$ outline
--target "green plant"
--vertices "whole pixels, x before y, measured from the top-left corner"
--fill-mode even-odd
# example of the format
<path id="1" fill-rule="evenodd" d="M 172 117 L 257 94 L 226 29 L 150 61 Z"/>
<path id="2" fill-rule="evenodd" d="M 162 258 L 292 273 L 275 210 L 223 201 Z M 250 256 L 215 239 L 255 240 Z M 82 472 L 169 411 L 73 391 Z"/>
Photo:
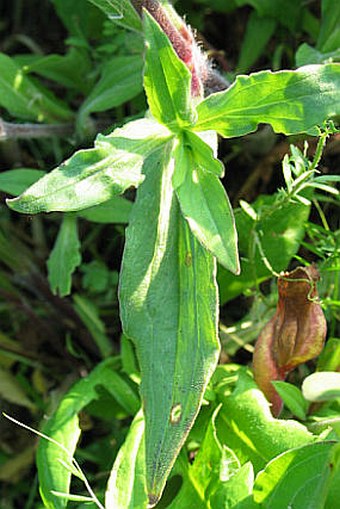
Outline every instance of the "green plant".
<path id="1" fill-rule="evenodd" d="M 158 503 L 172 468 L 172 478 L 181 477 L 183 484 L 167 507 L 204 507 L 285 507 L 298 496 L 298 507 L 303 507 L 297 485 L 307 486 L 315 476 L 318 480 L 318 496 L 313 507 L 322 507 L 326 500 L 334 506 L 339 475 L 338 448 L 331 440 L 321 441 L 302 424 L 292 420 L 280 421 L 272 417 L 267 402 L 246 368 L 235 365 L 217 366 L 219 352 L 216 262 L 235 275 L 219 275 L 224 302 L 286 267 L 302 239 L 315 189 L 325 190 L 331 179 L 314 174 L 322 148 L 311 163 L 303 153 L 292 147 L 292 157 L 284 161 L 285 190 L 272 197 L 262 197 L 253 205 L 243 202 L 235 217 L 243 259 L 239 261 L 234 214 L 219 178 L 223 175 L 223 166 L 216 156 L 218 134 L 227 138 L 242 136 L 255 130 L 260 123 L 269 123 L 276 132 L 290 135 L 301 133 L 321 136 L 322 144 L 334 128 L 327 126 L 321 131 L 324 121 L 339 114 L 339 65 L 331 63 L 278 72 L 265 71 L 238 77 L 228 89 L 203 98 L 204 70 L 194 42 L 184 24 L 167 4 L 160 8 L 155 2 L 144 2 L 152 14 L 155 3 L 164 17 L 163 29 L 146 10 L 143 25 L 147 46 L 145 58 L 144 85 L 150 112 L 107 135 L 98 135 L 93 149 L 81 150 L 8 203 L 12 210 L 28 214 L 57 211 L 67 212 L 48 263 L 51 287 L 62 295 L 69 294 L 72 274 L 80 262 L 76 221 L 78 215 L 90 218 L 109 202 L 112 207 L 132 207 L 116 197 L 131 187 L 139 188 L 130 214 L 120 279 L 120 311 L 125 335 L 123 360 L 107 359 L 66 394 L 44 432 L 62 445 L 72 459 L 79 436 L 78 412 L 98 397 L 96 386 L 102 385 L 124 409 L 126 415 L 135 415 L 139 405 L 135 383 L 120 373 L 122 367 L 137 383 L 140 369 L 140 391 L 145 421 L 137 414 L 111 472 L 105 507 L 144 507 Z M 72 467 L 65 468 L 66 457 L 55 466 L 54 460 L 61 457 L 57 444 L 41 441 L 38 454 L 39 478 L 43 500 L 47 507 L 65 508 L 68 498 Z M 125 13 L 120 12 L 120 2 L 95 2 L 116 22 L 122 22 L 127 29 L 140 30 L 139 18 L 128 2 Z M 94 326 L 96 316 L 80 297 L 75 299 L 78 311 L 92 331 L 103 357 L 108 357 L 111 352 L 105 333 Z M 99 90 L 106 78 L 103 74 L 101 84 L 91 92 L 78 117 L 78 128 L 98 103 Z M 284 243 L 277 248 L 267 236 L 275 223 L 280 225 Z M 192 466 L 181 448 L 187 438 L 187 449 L 200 445 Z M 337 422 L 324 438 L 336 438 Z M 135 362 L 130 339 L 136 347 L 139 369 Z M 338 409 L 338 401 L 331 394 L 331 403 Z M 335 465 L 334 474 L 328 470 L 333 461 Z M 288 399 L 283 389 L 282 400 Z M 308 460 L 310 469 L 303 468 Z"/>

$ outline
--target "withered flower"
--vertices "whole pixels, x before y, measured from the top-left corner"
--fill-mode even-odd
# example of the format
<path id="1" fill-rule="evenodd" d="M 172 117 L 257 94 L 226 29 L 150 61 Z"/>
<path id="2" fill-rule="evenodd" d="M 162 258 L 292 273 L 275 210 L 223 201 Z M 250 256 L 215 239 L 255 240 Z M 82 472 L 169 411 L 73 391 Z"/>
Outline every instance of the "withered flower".
<path id="1" fill-rule="evenodd" d="M 318 301 L 318 295 L 315 283 L 319 280 L 319 274 L 315 266 L 308 267 L 299 267 L 291 272 L 283 273 L 278 279 L 278 292 L 279 296 L 277 309 L 274 315 L 261 332 L 255 346 L 253 361 L 253 368 L 255 380 L 258 385 L 272 405 L 272 412 L 274 416 L 278 416 L 282 408 L 282 401 L 271 382 L 277 380 L 284 380 L 288 373 L 297 366 L 319 355 L 323 347 L 327 329 L 325 317 Z"/>

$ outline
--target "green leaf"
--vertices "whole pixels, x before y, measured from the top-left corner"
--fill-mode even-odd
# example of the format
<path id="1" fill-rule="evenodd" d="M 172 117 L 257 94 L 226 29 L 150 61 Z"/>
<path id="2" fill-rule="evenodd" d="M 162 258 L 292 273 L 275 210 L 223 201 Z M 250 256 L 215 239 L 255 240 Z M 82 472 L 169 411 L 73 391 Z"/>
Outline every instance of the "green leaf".
<path id="1" fill-rule="evenodd" d="M 317 371 L 339 371 L 340 367 L 340 339 L 332 337 L 328 339 L 323 350 L 322 351 L 318 359 L 317 366 Z"/>
<path id="2" fill-rule="evenodd" d="M 196 488 L 202 500 L 210 501 L 208 507 L 215 508 L 231 509 L 238 503 L 251 494 L 254 478 L 253 468 L 250 462 L 241 467 L 238 459 L 232 450 L 221 444 L 218 438 L 218 431 L 215 425 L 215 419 L 221 407 L 217 407 L 205 433 L 204 439 L 196 456 L 193 465 L 189 467 L 189 474 L 193 484 Z"/>
<path id="3" fill-rule="evenodd" d="M 12 115 L 19 118 L 33 120 L 41 122 L 52 122 L 70 120 L 74 116 L 65 103 L 58 99 L 49 91 L 40 85 L 38 86 L 25 75 L 20 67 L 15 62 L 12 58 L 4 54 L 0 53 L 0 105 L 4 108 Z"/>
<path id="4" fill-rule="evenodd" d="M 268 42 L 271 38 L 277 25 L 276 21 L 268 17 L 259 16 L 254 10 L 248 18 L 245 34 L 243 38 L 239 60 L 237 66 L 237 73 L 239 74 L 245 72 L 253 65 L 263 52 Z"/>
<path id="5" fill-rule="evenodd" d="M 324 509 L 331 472 L 331 459 L 334 442 L 320 442 L 322 443 L 309 444 L 286 452 L 276 458 L 265 467 L 264 471 L 259 473 L 255 481 L 253 499 L 264 509 L 285 509 L 292 507 L 299 509 Z"/>
<path id="6" fill-rule="evenodd" d="M 42 57 L 38 56 L 31 62 L 23 66 L 24 73 L 35 73 L 54 81 L 68 88 L 88 93 L 90 83 L 89 76 L 91 69 L 91 62 L 86 53 L 78 48 L 71 47 L 65 55 L 54 54 L 50 54 Z"/>
<path id="7" fill-rule="evenodd" d="M 159 498 L 170 470 L 198 412 L 206 386 L 217 362 L 219 347 L 217 336 L 217 299 L 214 275 L 214 259 L 193 237 L 186 223 L 182 218 L 172 184 L 171 143 L 166 150 L 153 155 L 147 163 L 145 180 L 137 193 L 137 197 L 126 233 L 126 244 L 123 259 L 120 286 L 121 317 L 125 334 L 133 340 L 135 344 L 142 374 L 141 392 L 146 424 L 146 466 L 147 486 L 150 503 L 155 504 Z"/>
<path id="8" fill-rule="evenodd" d="M 114 357 L 101 363 L 85 378 L 79 381 L 65 394 L 56 411 L 48 420 L 43 429 L 43 433 L 51 438 L 52 442 L 45 439 L 40 440 L 37 452 L 37 464 L 41 496 L 47 509 L 64 509 L 67 504 L 67 499 L 54 496 L 51 491 L 69 494 L 72 466 L 68 468 L 64 465 L 72 465 L 72 458 L 81 432 L 78 421 L 78 413 L 92 401 L 98 398 L 96 386 L 104 386 L 113 396 L 124 400 L 126 396 L 118 396 L 122 393 L 117 385 L 117 380 L 122 378 L 116 372 L 118 364 Z"/>
<path id="9" fill-rule="evenodd" d="M 338 48 L 333 51 L 323 53 L 305 43 L 303 43 L 298 49 L 295 56 L 296 64 L 298 66 L 313 64 L 320 64 L 327 63 L 336 62 L 340 60 L 340 48 Z"/>
<path id="10" fill-rule="evenodd" d="M 87 208 L 101 203 L 124 191 L 131 186 L 137 187 L 143 180 L 143 176 L 141 172 L 146 157 L 167 140 L 171 135 L 166 128 L 149 119 L 141 119 L 129 123 L 107 136 L 99 135 L 95 142 L 95 148 L 76 152 L 72 157 L 36 183 L 17 198 L 7 201 L 9 207 L 18 212 L 31 214 L 54 211 L 75 211 Z"/>
<path id="11" fill-rule="evenodd" d="M 132 207 L 132 202 L 120 196 L 115 196 L 110 199 L 99 205 L 94 206 L 84 210 L 80 211 L 77 215 L 91 222 L 107 224 L 114 223 L 128 223 Z"/>
<path id="12" fill-rule="evenodd" d="M 224 177 L 224 167 L 222 162 L 216 158 L 217 144 L 218 143 L 216 133 L 212 132 L 197 133 L 186 131 L 185 133 L 184 142 L 188 144 L 188 148 L 193 151 L 193 157 L 196 163 L 202 167 L 206 171 L 220 177 Z"/>
<path id="13" fill-rule="evenodd" d="M 144 21 L 145 29 L 145 35 L 147 43 L 146 60 L 144 76 L 144 86 L 147 96 L 148 102 L 152 115 L 161 123 L 165 125 L 170 129 L 178 130 L 178 128 L 189 126 L 194 122 L 195 116 L 191 100 L 191 76 L 190 72 L 186 66 L 179 58 L 175 52 L 169 40 L 156 21 L 145 11 Z"/>
<path id="14" fill-rule="evenodd" d="M 185 456 L 186 465 L 181 462 L 182 469 L 179 469 L 181 458 L 176 462 L 172 474 L 179 473 L 183 480 L 183 485 L 170 506 L 174 508 L 185 506 L 185 500 L 191 500 L 198 498 L 194 505 L 196 507 L 227 508 L 231 508 L 251 494 L 254 477 L 252 465 L 248 463 L 242 467 L 232 450 L 221 444 L 218 437 L 218 430 L 215 425 L 215 420 L 221 407 L 217 407 L 210 419 L 201 444 L 192 465 L 188 461 Z M 202 428 L 202 423 L 196 426 Z"/>
<path id="15" fill-rule="evenodd" d="M 103 29 L 103 24 L 105 17 L 101 11 L 98 8 L 83 0 L 72 0 L 72 2 L 66 2 L 63 0 L 52 0 L 55 9 L 58 15 L 61 19 L 68 32 L 73 36 L 71 39 L 76 40 L 76 43 L 88 49 L 90 49 L 89 45 L 86 39 L 91 40 L 96 40 L 102 35 Z"/>
<path id="16" fill-rule="evenodd" d="M 112 352 L 112 344 L 106 333 L 104 324 L 100 318 L 98 310 L 93 302 L 82 296 L 75 294 L 73 297 L 75 310 L 90 332 L 103 358 L 108 357 Z"/>
<path id="17" fill-rule="evenodd" d="M 13 404 L 25 407 L 31 410 L 36 410 L 36 406 L 27 396 L 24 391 L 21 385 L 16 378 L 11 372 L 1 368 L 0 366 L 0 395 L 2 400 L 7 401 Z"/>
<path id="18" fill-rule="evenodd" d="M 188 152 L 185 163 L 187 164 L 186 176 L 182 185 L 176 190 L 183 215 L 188 222 L 192 232 L 203 246 L 215 256 L 221 265 L 235 274 L 239 274 L 239 265 L 237 245 L 237 234 L 232 209 L 225 191 L 217 177 L 199 167 L 195 168 L 190 152 Z"/>
<path id="19" fill-rule="evenodd" d="M 275 0 L 275 3 L 271 0 L 235 0 L 236 5 L 239 7 L 246 5 L 250 5 L 254 8 L 260 17 L 267 17 L 275 19 L 285 26 L 289 28 L 294 32 L 296 31 L 296 24 L 300 21 L 302 8 L 301 3 L 295 0 Z"/>
<path id="20" fill-rule="evenodd" d="M 142 71 L 143 61 L 141 56 L 123 56 L 121 57 L 116 57 L 106 62 L 102 70 L 101 78 L 91 91 L 79 110 L 78 122 L 81 124 L 85 122 L 87 116 L 94 112 L 101 112 L 118 106 L 131 99 L 142 91 Z"/>
<path id="21" fill-rule="evenodd" d="M 259 123 L 270 123 L 275 132 L 283 133 L 288 135 L 302 132 L 315 135 L 319 133 L 315 126 L 320 125 L 327 119 L 340 114 L 340 64 L 328 64 L 326 65 L 314 65 L 303 67 L 295 71 L 281 71 L 277 72 L 263 71 L 246 76 L 239 76 L 228 90 L 210 95 L 197 106 L 198 119 L 194 130 L 215 130 L 224 137 L 231 137 L 240 136 L 256 130 Z"/>
<path id="22" fill-rule="evenodd" d="M 325 505 L 325 509 L 337 509 L 338 507 L 340 496 L 340 443 L 333 447 L 333 456 L 331 461 L 332 467 L 332 479 L 328 490 L 327 497 Z"/>
<path id="23" fill-rule="evenodd" d="M 88 0 L 93 4 L 103 11 L 111 21 L 128 29 L 136 31 L 141 31 L 141 21 L 136 11 L 132 6 L 130 0 L 127 0 L 123 2 L 120 0 Z"/>
<path id="24" fill-rule="evenodd" d="M 336 50 L 340 47 L 340 34 L 339 30 L 340 16 L 340 7 L 339 3 L 335 3 L 331 0 L 322 0 L 322 20 L 318 39 L 317 44 L 317 48 L 323 52 L 328 52 Z"/>
<path id="25" fill-rule="evenodd" d="M 237 277 L 219 266 L 218 278 L 220 298 L 222 304 L 234 298 L 264 280 L 272 276 L 268 263 L 264 263 L 263 254 L 272 268 L 278 273 L 286 269 L 290 260 L 298 250 L 303 239 L 305 230 L 305 224 L 308 219 L 311 206 L 290 201 L 277 207 L 277 196 L 264 196 L 259 197 L 252 206 L 258 217 L 252 217 L 242 209 L 237 209 L 235 213 L 236 227 L 239 238 L 239 247 L 241 262 L 241 274 Z M 257 242 L 261 244 L 262 254 L 257 243 Z"/>
<path id="26" fill-rule="evenodd" d="M 196 134 L 190 131 L 183 131 L 177 138 L 173 153 L 175 164 L 172 182 L 175 190 L 182 185 L 186 176 L 187 171 L 191 171 L 196 164 L 202 166 L 207 171 L 220 177 L 224 176 L 224 167 L 221 161 L 217 160 L 218 140 L 217 135 L 215 131 L 206 131 Z"/>
<path id="27" fill-rule="evenodd" d="M 57 497 L 63 497 L 70 501 L 85 502 L 93 502 L 93 498 L 92 497 L 79 495 L 67 494 L 59 492 L 52 490 L 52 492 L 51 493 Z"/>
<path id="28" fill-rule="evenodd" d="M 238 508 L 240 503 L 251 496 L 254 480 L 254 471 L 251 463 L 247 462 L 229 479 L 216 485 L 216 487 L 209 499 L 210 505 L 211 508 L 228 509 L 233 509 Z"/>
<path id="29" fill-rule="evenodd" d="M 82 284 L 83 288 L 87 290 L 91 294 L 96 294 L 106 292 L 110 289 L 113 289 L 118 283 L 118 272 L 114 271 L 110 271 L 105 263 L 100 260 L 94 260 L 86 264 L 82 264 L 81 269 L 84 275 L 82 280 Z"/>
<path id="30" fill-rule="evenodd" d="M 197 486 L 197 491 L 202 499 L 208 499 L 210 494 L 222 480 L 225 480 L 230 477 L 240 468 L 240 464 L 238 460 L 231 450 L 225 450 L 218 439 L 215 421 L 221 407 L 218 407 L 209 421 L 203 440 L 194 460 L 193 464 L 189 466 L 189 474 L 194 485 Z"/>
<path id="31" fill-rule="evenodd" d="M 148 498 L 146 493 L 145 480 L 145 457 L 144 434 L 144 421 L 142 412 L 140 410 L 134 419 L 130 427 L 128 435 L 116 458 L 108 483 L 107 490 L 105 496 L 105 509 L 146 509 Z"/>
<path id="32" fill-rule="evenodd" d="M 72 275 L 75 269 L 80 265 L 81 261 L 80 242 L 78 236 L 77 223 L 77 219 L 75 215 L 65 215 L 62 222 L 55 244 L 51 252 L 47 262 L 48 272 L 48 279 L 53 293 L 63 297 L 71 293 L 72 279 Z"/>
<path id="33" fill-rule="evenodd" d="M 258 471 L 263 468 L 267 462 L 279 454 L 293 447 L 297 447 L 314 441 L 315 437 L 301 424 L 293 420 L 282 420 L 276 419 L 272 416 L 268 402 L 263 394 L 257 387 L 252 378 L 242 367 L 235 373 L 237 377 L 235 389 L 230 395 L 230 387 L 222 383 L 223 378 L 218 383 L 218 399 L 224 404 L 218 416 L 216 425 L 221 434 L 219 439 L 235 452 L 240 459 L 253 462 L 254 470 Z"/>
<path id="34" fill-rule="evenodd" d="M 286 406 L 292 413 L 295 416 L 302 420 L 306 420 L 306 414 L 308 407 L 308 403 L 304 398 L 300 390 L 295 386 L 287 382 L 281 381 L 271 381 Z"/>
<path id="35" fill-rule="evenodd" d="M 122 333 L 120 344 L 121 342 L 121 351 L 120 353 L 122 365 L 122 371 L 128 375 L 132 380 L 138 384 L 140 384 L 140 369 L 138 363 L 134 346 L 131 340 Z"/>
<path id="36" fill-rule="evenodd" d="M 327 371 L 328 372 L 317 372 L 310 375 L 303 381 L 302 388 L 302 392 L 305 398 L 309 401 L 315 402 L 333 400 L 331 399 L 340 398 L 340 373 Z"/>
<path id="37" fill-rule="evenodd" d="M 160 508 L 173 509 L 186 508 L 188 501 L 196 509 L 207 509 L 206 501 L 200 496 L 200 487 L 195 482 L 190 474 L 190 465 L 188 461 L 187 455 L 184 449 L 180 453 L 172 470 L 170 479 L 169 479 L 163 496 L 159 505 Z M 174 493 L 176 494 L 174 498 Z"/>
<path id="38" fill-rule="evenodd" d="M 25 191 L 25 189 L 34 183 L 46 173 L 41 170 L 26 168 L 19 168 L 6 171 L 0 172 L 0 190 L 11 195 L 16 196 L 20 194 Z"/>

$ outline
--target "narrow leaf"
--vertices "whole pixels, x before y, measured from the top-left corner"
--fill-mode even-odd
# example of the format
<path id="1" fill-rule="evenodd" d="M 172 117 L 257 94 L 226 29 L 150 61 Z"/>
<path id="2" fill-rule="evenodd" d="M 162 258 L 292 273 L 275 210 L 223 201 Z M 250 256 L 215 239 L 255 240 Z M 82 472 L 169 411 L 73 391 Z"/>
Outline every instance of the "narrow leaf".
<path id="1" fill-rule="evenodd" d="M 83 408 L 98 397 L 96 386 L 101 385 L 114 395 L 116 391 L 117 359 L 111 358 L 101 363 L 85 378 L 76 383 L 63 398 L 56 411 L 47 421 L 43 429 L 44 434 L 50 437 L 52 441 L 45 439 L 40 440 L 37 452 L 37 462 L 40 491 L 46 509 L 65 509 L 67 504 L 67 497 L 61 498 L 52 494 L 52 490 L 62 493 L 68 494 L 70 485 L 72 469 L 66 469 L 63 463 L 71 464 L 75 449 L 81 433 L 78 422 L 78 413 Z"/>
<path id="2" fill-rule="evenodd" d="M 211 132 L 209 141 L 205 135 L 206 140 L 204 140 L 201 133 L 196 133 L 187 130 L 185 134 L 188 139 L 190 149 L 193 151 L 193 157 L 196 163 L 202 167 L 207 171 L 219 177 L 224 177 L 224 167 L 222 162 L 216 158 L 215 148 L 216 139 Z"/>
<path id="3" fill-rule="evenodd" d="M 31 60 L 22 67 L 26 74 L 31 73 L 37 74 L 54 81 L 62 85 L 67 88 L 75 89 L 77 92 L 81 91 L 86 95 L 89 91 L 89 85 L 91 88 L 91 82 L 89 78 L 92 68 L 92 63 L 86 52 L 79 48 L 71 46 L 66 55 L 53 54 L 49 54 L 45 56 L 29 55 Z"/>
<path id="4" fill-rule="evenodd" d="M 306 414 L 308 407 L 308 403 L 304 398 L 300 390 L 295 386 L 287 382 L 281 381 L 272 381 L 271 383 L 273 384 L 277 392 L 283 401 L 283 402 L 292 413 L 292 414 L 302 420 L 306 420 Z"/>
<path id="5" fill-rule="evenodd" d="M 239 7 L 246 5 L 252 6 L 260 17 L 266 17 L 276 19 L 284 26 L 288 27 L 295 34 L 296 26 L 300 19 L 301 9 L 301 5 L 294 0 L 275 0 L 275 3 L 271 0 L 235 0 L 236 5 Z"/>
<path id="6" fill-rule="evenodd" d="M 201 166 L 207 171 L 220 177 L 224 176 L 224 167 L 222 162 L 217 159 L 218 139 L 216 132 L 212 131 L 207 131 L 196 133 L 186 130 L 181 133 L 177 138 L 177 142 L 172 155 L 175 159 L 175 165 L 172 182 L 176 190 L 184 181 L 187 171 L 192 171 L 193 166 L 191 163 L 191 158 L 197 165 Z M 188 157 L 191 152 L 192 158 Z"/>
<path id="7" fill-rule="evenodd" d="M 20 384 L 12 373 L 0 367 L 0 395 L 2 400 L 7 401 L 13 404 L 25 407 L 31 410 L 35 410 L 36 408 L 34 404 L 27 396 L 25 392 Z"/>
<path id="8" fill-rule="evenodd" d="M 327 341 L 323 350 L 320 355 L 318 359 L 317 366 L 318 371 L 340 371 L 340 338 L 330 337 Z"/>
<path id="9" fill-rule="evenodd" d="M 322 21 L 317 43 L 317 48 L 324 52 L 335 50 L 340 47 L 340 36 L 339 32 L 340 14 L 340 6 L 337 2 L 336 4 L 331 0 L 322 0 L 321 6 L 322 10 Z"/>
<path id="10" fill-rule="evenodd" d="M 127 0 L 123 2 L 120 0 L 88 0 L 93 4 L 103 11 L 111 21 L 128 29 L 136 31 L 141 31 L 141 22 L 139 17 L 136 11 L 132 6 L 130 0 Z"/>
<path id="11" fill-rule="evenodd" d="M 182 218 L 172 184 L 173 167 L 169 152 L 160 154 L 151 157 L 146 168 L 146 178 L 138 192 L 126 234 L 126 242 L 121 273 L 120 290 L 121 317 L 125 334 L 135 342 L 142 374 L 141 392 L 146 425 L 146 477 L 150 504 L 154 505 L 160 497 L 170 470 L 198 412 L 205 388 L 216 365 L 219 349 L 216 324 L 217 316 L 217 299 L 214 261 L 211 255 L 199 245 Z"/>
<path id="12" fill-rule="evenodd" d="M 220 484 L 220 477 L 223 469 L 223 448 L 218 438 L 215 424 L 215 420 L 220 408 L 217 408 L 208 423 L 205 433 L 204 438 L 196 455 L 193 464 L 189 466 L 190 477 L 195 485 L 197 486 L 197 490 L 203 500 L 206 496 L 208 487 L 213 490 L 213 484 Z M 233 475 L 239 469 L 240 465 L 235 455 L 229 450 L 231 454 L 228 458 L 228 463 L 227 468 L 222 475 Z"/>
<path id="13" fill-rule="evenodd" d="M 216 176 L 203 170 L 198 166 L 195 165 L 194 156 L 187 150 L 186 157 L 182 157 L 180 161 L 176 161 L 176 166 L 182 165 L 186 165 L 185 178 L 182 184 L 176 190 L 182 212 L 188 223 L 192 232 L 203 246 L 211 252 L 223 266 L 235 274 L 239 274 L 239 264 L 237 246 L 237 234 L 234 221 L 233 213 L 226 193 L 222 185 Z"/>
<path id="14" fill-rule="evenodd" d="M 277 24 L 273 18 L 259 15 L 256 11 L 252 11 L 249 16 L 245 33 L 243 39 L 237 67 L 237 74 L 242 73 L 247 71 L 263 53 L 276 28 Z"/>
<path id="15" fill-rule="evenodd" d="M 93 88 L 80 108 L 78 122 L 85 122 L 87 116 L 93 112 L 98 112 L 110 109 L 122 104 L 131 99 L 142 91 L 142 69 L 143 61 L 141 56 L 124 56 L 120 57 L 115 57 L 105 63 L 100 80 Z"/>
<path id="16" fill-rule="evenodd" d="M 212 494 L 209 499 L 210 505 L 211 508 L 231 509 L 238 508 L 242 501 L 251 496 L 254 480 L 254 471 L 251 462 L 247 462 L 229 479 L 224 482 L 216 483 Z"/>
<path id="17" fill-rule="evenodd" d="M 4 54 L 0 53 L 0 105 L 15 117 L 39 121 L 47 121 L 52 122 L 72 119 L 73 114 L 64 103 L 52 95 L 50 91 L 45 90 L 40 84 L 38 87 L 25 75 L 20 67 L 15 62 L 12 58 Z"/>
<path id="18" fill-rule="evenodd" d="M 47 262 L 48 272 L 48 278 L 52 292 L 62 297 L 70 294 L 72 282 L 72 275 L 75 269 L 80 265 L 81 261 L 80 242 L 78 237 L 77 220 L 75 215 L 65 215 L 62 222 L 55 244 L 51 252 Z"/>
<path id="19" fill-rule="evenodd" d="M 221 303 L 225 303 L 250 288 L 254 287 L 262 281 L 272 276 L 270 266 L 278 273 L 286 269 L 292 256 L 296 253 L 304 236 L 306 222 L 310 212 L 310 204 L 305 205 L 300 203 L 287 202 L 281 206 L 276 206 L 277 200 L 277 195 L 271 196 L 260 196 L 252 205 L 255 215 L 240 209 L 235 210 L 235 216 L 238 235 L 241 260 L 241 274 L 237 277 L 221 267 L 219 269 L 218 278 Z M 255 223 L 256 217 L 261 228 L 257 228 Z M 262 253 L 257 245 L 259 241 Z"/>
<path id="20" fill-rule="evenodd" d="M 236 80 L 228 90 L 210 95 L 197 106 L 198 120 L 195 126 L 196 130 L 200 131 L 213 129 L 223 136 L 228 137 L 240 136 L 255 130 L 260 122 L 271 124 L 275 132 L 283 133 L 288 135 L 303 132 L 315 135 L 319 133 L 315 126 L 320 125 L 327 119 L 340 114 L 340 64 L 328 64 L 326 65 L 312 65 L 300 68 L 295 71 L 281 71 L 277 72 L 263 71 L 246 76 L 238 76 Z"/>
<path id="21" fill-rule="evenodd" d="M 52 490 L 51 493 L 57 497 L 62 498 L 67 498 L 67 500 L 81 502 L 93 502 L 93 498 L 86 496 L 70 494 L 67 494 Z"/>
<path id="22" fill-rule="evenodd" d="M 96 305 L 91 301 L 82 296 L 75 294 L 73 297 L 75 310 L 90 332 L 103 358 L 108 357 L 112 352 L 112 345 L 105 331 L 105 326 L 100 317 Z"/>
<path id="23" fill-rule="evenodd" d="M 89 41 L 98 40 L 98 35 L 103 33 L 103 28 L 105 17 L 101 11 L 95 6 L 85 0 L 72 0 L 72 2 L 66 2 L 63 0 L 52 0 L 54 8 L 71 37 L 75 37 L 71 43 L 81 47 L 85 47 L 87 51 L 89 48 Z"/>
<path id="24" fill-rule="evenodd" d="M 144 86 L 147 96 L 150 109 L 154 117 L 161 123 L 167 126 L 171 129 L 178 129 L 178 127 L 184 127 L 192 124 L 195 118 L 191 102 L 191 91 L 190 87 L 191 79 L 191 75 L 187 67 L 179 58 L 176 54 L 169 40 L 156 21 L 145 11 L 145 18 L 144 22 L 147 45 L 145 73 L 144 74 Z"/>
<path id="25" fill-rule="evenodd" d="M 144 178 L 141 172 L 145 158 L 170 137 L 169 131 L 152 120 L 142 119 L 126 124 L 122 129 L 117 129 L 107 136 L 99 135 L 95 143 L 95 148 L 76 152 L 72 157 L 40 180 L 17 198 L 7 201 L 9 207 L 18 212 L 32 214 L 41 212 L 60 211 L 75 211 L 87 208 L 103 202 L 124 191 L 131 186 L 137 187 Z"/>
<path id="26" fill-rule="evenodd" d="M 105 509 L 145 509 L 148 501 L 145 484 L 145 458 L 144 435 L 144 420 L 141 410 L 136 416 L 131 425 L 126 439 L 117 456 L 111 472 L 105 496 Z"/>

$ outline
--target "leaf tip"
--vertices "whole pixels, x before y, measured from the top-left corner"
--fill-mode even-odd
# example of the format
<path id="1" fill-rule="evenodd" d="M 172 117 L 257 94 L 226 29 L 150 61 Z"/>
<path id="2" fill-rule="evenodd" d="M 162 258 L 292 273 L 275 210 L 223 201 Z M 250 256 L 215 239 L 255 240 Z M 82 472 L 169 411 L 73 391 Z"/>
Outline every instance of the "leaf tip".
<path id="1" fill-rule="evenodd" d="M 15 198 L 10 198 L 6 199 L 6 203 L 9 208 L 14 211 L 19 213 L 30 214 L 41 212 L 38 210 L 32 210 L 32 208 L 30 205 L 30 201 L 31 201 L 30 197 L 21 195 Z"/>
<path id="2" fill-rule="evenodd" d="M 8 198 L 4 201 L 6 201 L 6 205 L 12 210 L 16 211 L 20 211 L 20 205 L 18 205 L 18 200 L 20 203 L 19 197 L 15 197 L 17 198 Z"/>
<path id="3" fill-rule="evenodd" d="M 148 509 L 152 509 L 158 502 L 160 498 L 160 495 L 152 494 L 148 494 L 148 503 L 147 507 Z"/>

